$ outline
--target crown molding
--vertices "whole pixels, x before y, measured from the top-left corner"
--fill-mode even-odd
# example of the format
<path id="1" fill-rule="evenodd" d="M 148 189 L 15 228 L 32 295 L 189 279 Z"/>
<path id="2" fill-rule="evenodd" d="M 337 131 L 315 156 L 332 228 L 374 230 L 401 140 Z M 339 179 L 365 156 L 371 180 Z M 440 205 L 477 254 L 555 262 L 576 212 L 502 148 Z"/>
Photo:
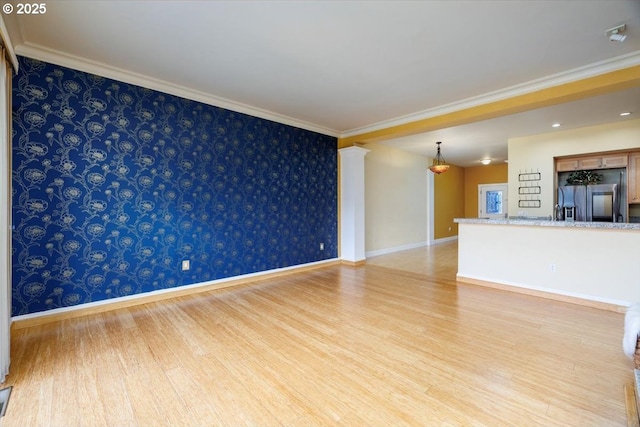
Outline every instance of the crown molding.
<path id="1" fill-rule="evenodd" d="M 631 53 L 548 76 L 480 95 L 407 115 L 402 116 L 343 132 L 339 137 L 345 138 L 409 123 L 442 115 L 506 99 L 552 87 L 581 80 L 614 71 L 640 65 L 640 50 Z"/>
<path id="2" fill-rule="evenodd" d="M 95 61 L 89 60 L 28 42 L 15 46 L 15 52 L 19 55 L 96 75 L 139 86 L 233 111 L 307 130 L 334 137 L 340 136 L 338 131 L 299 120 L 262 109 L 254 107 L 183 86 Z"/>
<path id="3" fill-rule="evenodd" d="M 462 100 L 342 132 L 296 119 L 213 95 L 169 82 L 83 58 L 27 42 L 14 46 L 16 54 L 116 80 L 136 85 L 233 111 L 339 138 L 346 138 L 395 126 L 401 125 L 450 113 L 564 84 L 573 82 L 633 66 L 640 65 L 640 51 L 634 52 L 505 88 L 474 97 L 468 98 Z"/>
<path id="4" fill-rule="evenodd" d="M 7 52 L 9 56 L 14 72 L 17 73 L 19 68 L 19 63 L 16 54 L 14 45 L 12 41 L 7 27 L 5 23 L 5 19 L 15 19 L 10 15 L 0 15 L 0 40 L 4 45 Z"/>

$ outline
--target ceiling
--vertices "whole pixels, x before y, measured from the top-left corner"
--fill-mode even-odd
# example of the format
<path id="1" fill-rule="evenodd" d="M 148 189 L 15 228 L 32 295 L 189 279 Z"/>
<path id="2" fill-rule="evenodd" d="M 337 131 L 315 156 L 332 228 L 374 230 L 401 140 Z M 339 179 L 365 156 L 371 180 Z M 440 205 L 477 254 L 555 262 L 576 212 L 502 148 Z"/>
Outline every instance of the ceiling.
<path id="1" fill-rule="evenodd" d="M 349 136 L 442 111 L 555 83 L 640 64 L 640 0 L 472 1 L 65 1 L 47 1 L 44 15 L 3 15 L 17 53 L 180 95 L 335 136 Z M 550 132 L 552 122 L 560 121 L 565 129 L 640 117 L 640 88 L 635 88 L 584 100 L 424 134 L 388 140 L 384 143 L 433 157 L 436 141 L 443 141 L 442 150 L 448 162 L 464 166 L 477 165 L 481 158 L 489 157 L 498 162 L 506 159 L 507 138 Z M 604 31 L 620 24 L 627 24 L 627 40 L 622 43 L 609 41 Z M 624 110 L 635 113 L 624 119 L 617 115 Z"/>

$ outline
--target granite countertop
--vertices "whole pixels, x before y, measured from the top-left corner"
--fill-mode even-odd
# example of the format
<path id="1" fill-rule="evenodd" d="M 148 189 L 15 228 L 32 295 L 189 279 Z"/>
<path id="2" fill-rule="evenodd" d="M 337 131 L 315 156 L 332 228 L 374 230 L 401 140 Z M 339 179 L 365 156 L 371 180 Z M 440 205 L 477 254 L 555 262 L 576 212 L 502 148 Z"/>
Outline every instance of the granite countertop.
<path id="1" fill-rule="evenodd" d="M 454 223 L 465 224 L 482 224 L 505 225 L 537 226 L 548 227 L 582 228 L 599 229 L 626 230 L 636 230 L 640 231 L 640 223 L 621 223 L 599 222 L 588 222 L 578 221 L 574 222 L 556 221 L 549 220 L 549 217 L 513 217 L 506 219 L 470 218 L 458 218 L 454 219 Z"/>

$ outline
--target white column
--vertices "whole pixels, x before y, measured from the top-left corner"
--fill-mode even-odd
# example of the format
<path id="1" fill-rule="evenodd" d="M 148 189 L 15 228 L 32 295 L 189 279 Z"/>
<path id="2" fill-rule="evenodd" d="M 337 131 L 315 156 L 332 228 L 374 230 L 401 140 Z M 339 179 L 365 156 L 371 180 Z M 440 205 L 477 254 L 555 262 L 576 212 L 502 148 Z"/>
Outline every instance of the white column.
<path id="1" fill-rule="evenodd" d="M 12 300 L 11 291 L 12 287 L 11 278 L 12 267 L 11 258 L 11 165 L 11 95 L 11 68 L 6 66 L 4 49 L 0 49 L 0 154 L 0 205 L 0 251 L 0 383 L 4 383 L 9 370 L 10 362 L 10 344 L 11 312 Z"/>
<path id="2" fill-rule="evenodd" d="M 434 223 L 435 219 L 435 182 L 434 178 L 435 174 L 433 173 L 427 168 L 426 170 L 427 182 L 427 245 L 429 246 L 435 244 L 435 227 Z"/>
<path id="3" fill-rule="evenodd" d="M 340 159 L 340 259 L 355 263 L 365 260 L 365 168 L 364 157 L 370 151 L 361 147 L 353 146 L 339 150 Z"/>

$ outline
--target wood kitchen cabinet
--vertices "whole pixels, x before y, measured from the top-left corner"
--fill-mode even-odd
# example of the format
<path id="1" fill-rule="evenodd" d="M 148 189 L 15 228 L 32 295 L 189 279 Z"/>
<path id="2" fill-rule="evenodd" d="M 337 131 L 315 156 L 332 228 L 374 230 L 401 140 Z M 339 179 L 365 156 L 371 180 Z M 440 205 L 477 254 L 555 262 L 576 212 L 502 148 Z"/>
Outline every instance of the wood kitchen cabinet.
<path id="1" fill-rule="evenodd" d="M 559 172 L 571 171 L 578 170 L 579 168 L 579 161 L 575 159 L 565 159 L 561 160 L 557 160 L 556 165 L 556 170 Z"/>
<path id="2" fill-rule="evenodd" d="M 586 170 L 599 169 L 601 166 L 602 162 L 602 158 L 598 157 L 588 157 L 590 158 L 585 158 L 579 159 L 579 169 L 582 170 Z"/>
<path id="3" fill-rule="evenodd" d="M 557 172 L 561 172 L 579 170 L 588 170 L 614 168 L 624 167 L 627 166 L 627 160 L 628 156 L 625 152 L 624 154 L 600 155 L 602 156 L 584 157 L 560 159 L 556 161 L 556 168 Z"/>
<path id="4" fill-rule="evenodd" d="M 636 153 L 629 154 L 628 175 L 628 204 L 636 204 L 640 203 L 640 152 Z"/>
<path id="5" fill-rule="evenodd" d="M 627 163 L 628 157 L 626 153 L 624 154 L 605 156 L 601 157 L 601 164 L 600 168 L 616 168 L 623 167 L 627 166 L 628 161 Z"/>

